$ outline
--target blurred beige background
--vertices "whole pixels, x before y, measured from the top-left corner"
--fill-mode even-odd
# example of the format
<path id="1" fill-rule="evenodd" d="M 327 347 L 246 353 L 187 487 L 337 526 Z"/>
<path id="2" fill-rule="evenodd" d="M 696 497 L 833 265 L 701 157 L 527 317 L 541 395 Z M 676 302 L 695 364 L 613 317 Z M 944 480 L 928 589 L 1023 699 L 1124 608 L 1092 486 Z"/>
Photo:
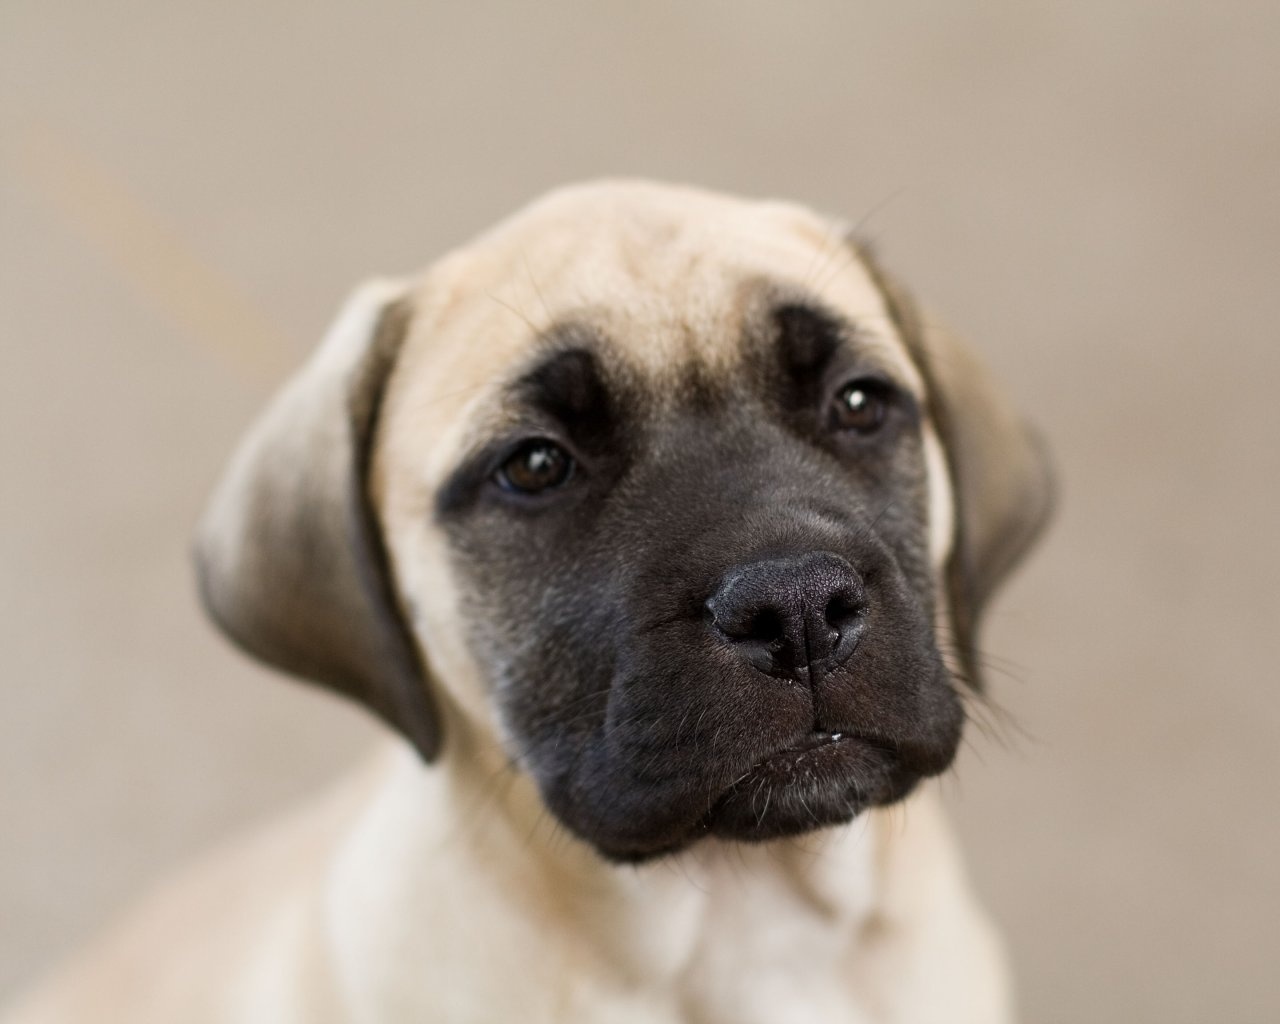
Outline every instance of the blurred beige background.
<path id="1" fill-rule="evenodd" d="M 414 269 L 554 183 L 609 173 L 639 174 L 795 199 L 866 221 L 890 263 L 981 346 L 1054 443 L 1066 495 L 1054 531 L 992 615 L 986 637 L 1008 722 L 994 739 L 978 733 L 947 787 L 979 887 L 1010 939 L 1028 1022 L 1262 1022 L 1280 1020 L 1280 672 L 1280 545 L 1274 508 L 1280 489 L 1280 6 L 1273 2 L 881 3 L 162 3 L 2 0 L 0 21 L 0 737 L 0 997 L 127 905 L 156 874 L 334 776 L 375 734 L 363 713 L 246 664 L 205 626 L 194 601 L 185 543 L 206 491 L 246 421 L 316 338 L 348 287 L 368 273 Z"/>

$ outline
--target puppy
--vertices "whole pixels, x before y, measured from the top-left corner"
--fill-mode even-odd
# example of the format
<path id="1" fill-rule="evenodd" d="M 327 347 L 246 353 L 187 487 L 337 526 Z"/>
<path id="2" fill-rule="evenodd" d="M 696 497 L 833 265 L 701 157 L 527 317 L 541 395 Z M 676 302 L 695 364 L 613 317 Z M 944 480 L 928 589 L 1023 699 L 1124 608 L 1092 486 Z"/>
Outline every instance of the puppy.
<path id="1" fill-rule="evenodd" d="M 690 189 L 629 182 L 586 185 L 554 193 L 413 279 L 367 283 L 348 302 L 321 347 L 250 432 L 214 496 L 196 547 L 202 594 L 215 621 L 252 656 L 366 704 L 399 736 L 338 792 L 170 885 L 118 931 L 8 1018 L 14 1024 L 66 1021 L 301 1024 L 396 1022 L 610 1024 L 997 1023 L 1011 1018 L 999 942 L 971 897 L 928 780 L 950 766 L 964 727 L 966 694 L 980 687 L 975 635 L 981 610 L 1045 521 L 1049 491 L 1042 453 L 967 351 L 923 317 L 841 226 L 791 204 L 747 202 Z"/>

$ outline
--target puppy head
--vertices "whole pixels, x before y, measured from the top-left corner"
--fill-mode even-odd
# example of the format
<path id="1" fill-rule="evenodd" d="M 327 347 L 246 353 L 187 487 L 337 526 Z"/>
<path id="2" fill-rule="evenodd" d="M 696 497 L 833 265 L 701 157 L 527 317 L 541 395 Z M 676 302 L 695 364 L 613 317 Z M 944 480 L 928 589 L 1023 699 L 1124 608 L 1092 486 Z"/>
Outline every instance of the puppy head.
<path id="1" fill-rule="evenodd" d="M 610 183 L 557 192 L 436 265 L 416 283 L 367 285 L 350 302 L 323 346 L 249 436 L 215 498 L 197 547 L 203 592 L 214 617 L 251 654 L 364 701 L 432 758 L 440 748 L 440 714 L 501 747 L 535 782 L 556 818 L 608 857 L 637 860 L 679 848 L 708 833 L 752 841 L 848 820 L 868 806 L 894 801 L 953 760 L 964 718 L 958 687 L 978 684 L 973 653 L 979 610 L 1046 518 L 1045 463 L 1028 435 L 960 345 L 925 325 L 904 295 L 833 225 L 802 209 L 650 185 Z"/>

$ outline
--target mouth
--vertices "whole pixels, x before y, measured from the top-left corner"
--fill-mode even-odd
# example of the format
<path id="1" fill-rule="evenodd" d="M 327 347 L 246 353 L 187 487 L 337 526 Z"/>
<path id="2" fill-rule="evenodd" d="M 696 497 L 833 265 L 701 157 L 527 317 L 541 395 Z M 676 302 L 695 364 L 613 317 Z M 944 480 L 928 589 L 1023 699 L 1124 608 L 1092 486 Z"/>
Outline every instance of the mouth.
<path id="1" fill-rule="evenodd" d="M 904 786 L 898 770 L 898 755 L 891 745 L 878 739 L 845 732 L 814 731 L 802 739 L 757 761 L 718 797 L 703 824 L 707 831 L 722 838 L 755 841 L 802 833 L 820 827 L 846 823 L 868 807 L 900 798 L 915 780 Z"/>

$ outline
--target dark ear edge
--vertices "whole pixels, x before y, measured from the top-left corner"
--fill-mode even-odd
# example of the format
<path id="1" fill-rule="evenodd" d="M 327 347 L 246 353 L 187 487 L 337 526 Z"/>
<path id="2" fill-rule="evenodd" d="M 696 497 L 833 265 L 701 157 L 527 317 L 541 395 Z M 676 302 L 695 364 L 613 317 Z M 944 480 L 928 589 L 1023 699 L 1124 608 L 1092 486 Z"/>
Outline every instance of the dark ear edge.
<path id="1" fill-rule="evenodd" d="M 288 383 L 242 441 L 213 496 L 199 530 L 194 552 L 201 597 L 210 616 L 239 648 L 270 665 L 361 702 L 406 736 L 428 762 L 437 756 L 440 743 L 438 720 L 427 684 L 428 672 L 396 597 L 388 555 L 368 489 L 368 475 L 385 388 L 411 320 L 411 306 L 403 284 L 374 281 L 357 290 L 310 361 Z"/>
<path id="2" fill-rule="evenodd" d="M 953 490 L 955 529 L 946 582 L 955 643 L 963 672 L 974 689 L 983 690 L 984 684 L 978 641 L 981 616 L 992 596 L 1037 540 L 1051 518 L 1057 490 L 1048 451 L 1040 435 L 1011 408 L 976 355 L 950 334 L 924 318 L 907 292 L 883 268 L 869 245 L 851 238 L 851 244 L 885 299 L 887 310 L 926 383 L 930 414 L 944 447 Z"/>
<path id="3" fill-rule="evenodd" d="M 376 712 L 411 740 L 425 761 L 430 762 L 438 755 L 440 743 L 439 717 L 428 686 L 429 675 L 419 647 L 405 618 L 395 591 L 393 569 L 369 488 L 371 467 L 388 383 L 413 318 L 409 299 L 401 297 L 390 302 L 380 316 L 368 358 L 364 361 L 349 393 L 348 403 L 355 455 L 352 482 L 347 492 L 354 507 L 350 510 L 351 540 L 363 590 L 383 629 L 383 647 L 391 682 L 378 687 L 385 696 Z"/>

